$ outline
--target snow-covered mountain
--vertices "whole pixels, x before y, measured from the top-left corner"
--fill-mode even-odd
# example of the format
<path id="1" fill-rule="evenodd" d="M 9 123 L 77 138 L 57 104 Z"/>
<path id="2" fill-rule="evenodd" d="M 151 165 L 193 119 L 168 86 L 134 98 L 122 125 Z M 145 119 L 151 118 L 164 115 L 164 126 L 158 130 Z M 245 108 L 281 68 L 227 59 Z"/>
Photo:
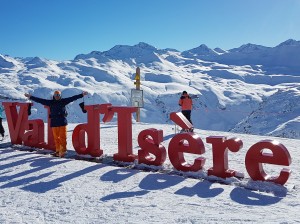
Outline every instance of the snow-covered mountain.
<path id="1" fill-rule="evenodd" d="M 12 99 L 21 99 L 25 100 L 24 93 L 29 92 L 36 96 L 50 98 L 55 89 L 62 90 L 63 96 L 69 96 L 84 90 L 90 93 L 85 99 L 85 104 L 92 104 L 111 103 L 115 105 L 131 105 L 130 99 L 131 89 L 135 88 L 134 83 L 135 71 L 138 66 L 141 70 L 141 87 L 144 94 L 144 106 L 141 110 L 141 121 L 149 123 L 171 123 L 168 113 L 179 110 L 178 100 L 182 91 L 186 90 L 192 95 L 196 95 L 192 117 L 195 127 L 202 129 L 218 131 L 229 131 L 296 138 L 300 136 L 300 120 L 298 103 L 300 96 L 300 41 L 288 40 L 275 47 L 266 47 L 252 44 L 248 44 L 229 50 L 223 50 L 219 48 L 211 49 L 203 44 L 196 48 L 182 52 L 172 49 L 158 49 L 146 43 L 140 43 L 134 46 L 118 45 L 105 52 L 95 51 L 88 54 L 79 54 L 73 60 L 63 61 L 55 61 L 37 57 L 25 58 L 16 58 L 5 55 L 0 55 L 0 96 L 3 100 Z M 69 122 L 84 122 L 87 115 L 82 113 L 78 105 L 79 101 L 68 106 Z M 31 118 L 41 118 L 46 119 L 46 111 L 41 105 L 34 103 Z"/>
<path id="2" fill-rule="evenodd" d="M 223 53 L 219 53 L 218 51 L 210 49 L 204 45 L 194 49 L 183 52 L 184 56 L 205 60 L 222 63 L 222 64 L 239 65 L 249 65 L 254 66 L 261 65 L 265 73 L 270 75 L 275 73 L 288 74 L 299 76 L 300 66 L 300 53 L 300 41 L 290 39 L 282 43 L 275 47 L 267 47 L 248 43 L 236 48 L 227 51 Z"/>
<path id="3" fill-rule="evenodd" d="M 300 116 L 294 116 L 294 114 L 300 114 L 300 110 L 299 99 L 300 94 L 299 89 L 293 87 L 293 85 L 287 85 L 285 89 L 281 89 L 269 97 L 263 100 L 257 109 L 242 121 L 238 124 L 235 127 L 232 131 L 237 132 L 250 133 L 261 134 L 263 133 L 268 135 L 295 138 L 299 139 L 300 137 L 298 129 L 299 129 Z M 280 123 L 282 125 L 277 125 Z"/>

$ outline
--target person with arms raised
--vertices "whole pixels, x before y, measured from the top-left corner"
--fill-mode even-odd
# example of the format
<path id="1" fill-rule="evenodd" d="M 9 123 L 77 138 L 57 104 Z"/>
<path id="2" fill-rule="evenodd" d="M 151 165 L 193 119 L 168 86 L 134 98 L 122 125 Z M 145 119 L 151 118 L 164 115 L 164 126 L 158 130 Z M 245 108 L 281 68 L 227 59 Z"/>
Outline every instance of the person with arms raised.
<path id="1" fill-rule="evenodd" d="M 58 90 L 56 90 L 53 95 L 52 99 L 44 99 L 33 96 L 31 94 L 25 93 L 24 95 L 31 100 L 41 104 L 49 107 L 50 109 L 50 127 L 51 127 L 54 139 L 56 151 L 54 155 L 55 156 L 64 157 L 66 152 L 67 138 L 67 114 L 66 105 L 78 99 L 83 97 L 88 94 L 88 93 L 84 91 L 80 94 L 72 96 L 73 97 L 62 98 L 61 92 Z"/>

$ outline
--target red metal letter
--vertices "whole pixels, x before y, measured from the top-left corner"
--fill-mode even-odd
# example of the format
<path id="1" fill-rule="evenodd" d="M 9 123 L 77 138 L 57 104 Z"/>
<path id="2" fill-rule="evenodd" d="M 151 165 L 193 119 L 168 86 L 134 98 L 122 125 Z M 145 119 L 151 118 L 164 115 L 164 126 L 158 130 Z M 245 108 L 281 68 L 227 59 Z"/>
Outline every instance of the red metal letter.
<path id="1" fill-rule="evenodd" d="M 220 136 L 210 136 L 206 138 L 206 142 L 212 144 L 213 162 L 213 167 L 208 170 L 208 175 L 212 175 L 223 178 L 235 176 L 237 171 L 229 169 L 228 168 L 228 149 L 232 152 L 238 152 L 243 146 L 243 144 L 241 140 L 237 138 L 233 138 L 226 140 L 226 137 Z"/>
<path id="2" fill-rule="evenodd" d="M 75 127 L 72 136 L 72 140 L 73 146 L 77 153 L 80 154 L 88 154 L 94 157 L 98 157 L 102 155 L 104 150 L 100 150 L 100 106 L 98 105 L 86 105 L 85 108 L 87 111 L 88 120 L 87 124 L 80 124 Z M 88 143 L 88 147 L 86 147 L 85 140 L 85 132 L 87 135 Z"/>
<path id="3" fill-rule="evenodd" d="M 133 162 L 137 156 L 132 153 L 132 113 L 136 112 L 138 108 L 134 107 L 112 107 L 112 111 L 117 113 L 118 117 L 118 153 L 114 154 L 113 156 L 114 160 L 128 162 Z"/>
<path id="4" fill-rule="evenodd" d="M 27 109 L 29 104 L 30 103 L 18 103 L 4 102 L 2 103 L 5 109 L 6 116 L 10 135 L 11 143 L 14 144 L 22 144 L 22 138 L 27 127 L 28 117 Z M 15 107 L 20 106 L 19 112 L 18 114 L 17 108 Z"/>
<path id="5" fill-rule="evenodd" d="M 149 165 L 159 166 L 163 164 L 165 162 L 166 158 L 166 150 L 164 146 L 160 144 L 163 140 L 163 131 L 152 128 L 150 129 L 146 129 L 139 133 L 138 139 L 138 143 L 141 148 L 142 149 L 138 151 L 138 163 L 143 163 Z M 150 154 L 150 153 L 156 157 L 154 159 Z"/>
<path id="6" fill-rule="evenodd" d="M 102 121 L 104 122 L 108 122 L 111 121 L 114 115 L 114 112 L 112 110 L 112 104 L 108 103 L 109 104 L 101 104 L 100 107 L 100 113 L 103 114 L 104 114 Z"/>
<path id="7" fill-rule="evenodd" d="M 183 112 L 173 112 L 171 113 L 170 114 L 170 118 L 173 122 L 179 126 L 184 129 L 188 129 L 193 128 L 193 126 L 182 113 Z"/>
<path id="8" fill-rule="evenodd" d="M 284 185 L 287 181 L 291 173 L 291 169 L 283 168 L 278 177 L 272 177 L 265 173 L 262 164 L 263 163 L 278 165 L 289 166 L 291 163 L 291 158 L 289 153 L 285 146 L 276 141 L 265 140 L 257 143 L 250 147 L 246 155 L 245 160 L 245 165 L 250 177 L 254 180 L 270 181 L 279 184 Z M 262 149 L 268 149 L 272 151 L 272 153 L 264 153 Z"/>
<path id="9" fill-rule="evenodd" d="M 43 120 L 39 119 L 35 119 L 37 120 L 30 120 L 27 122 L 27 126 L 26 130 L 28 130 L 23 136 L 24 145 L 31 147 L 39 148 L 43 148 L 44 146 L 44 124 Z"/>
<path id="10" fill-rule="evenodd" d="M 200 155 L 204 153 L 205 151 L 204 145 L 201 139 L 197 134 L 189 133 L 181 133 L 183 134 L 178 134 L 174 136 L 171 140 L 169 144 L 168 149 L 169 158 L 174 167 L 178 170 L 183 171 L 196 171 L 201 170 L 205 162 L 205 158 L 201 157 L 199 157 L 194 160 L 194 164 L 189 164 L 185 161 L 184 154 L 185 152 Z"/>

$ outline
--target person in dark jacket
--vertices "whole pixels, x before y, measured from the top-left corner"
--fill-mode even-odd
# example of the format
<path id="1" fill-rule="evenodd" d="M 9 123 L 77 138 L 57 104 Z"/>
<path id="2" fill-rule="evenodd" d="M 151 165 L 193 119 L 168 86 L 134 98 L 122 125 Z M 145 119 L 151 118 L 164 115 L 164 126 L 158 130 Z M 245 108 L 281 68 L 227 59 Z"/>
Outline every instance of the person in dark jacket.
<path id="1" fill-rule="evenodd" d="M 66 105 L 78 99 L 83 97 L 88 94 L 87 92 L 83 92 L 80 94 L 72 96 L 73 97 L 63 98 L 61 96 L 61 92 L 57 90 L 56 90 L 53 95 L 53 99 L 49 100 L 48 99 L 44 99 L 33 96 L 25 92 L 25 96 L 29 98 L 31 100 L 46 106 L 49 106 L 50 110 L 50 126 L 52 130 L 56 149 L 55 156 L 64 157 L 66 152 L 67 138 L 67 116 Z"/>
<path id="2" fill-rule="evenodd" d="M 3 140 L 5 131 L 2 124 L 3 115 L 2 114 L 4 110 L 3 106 L 1 104 L 0 107 L 0 133 Z"/>

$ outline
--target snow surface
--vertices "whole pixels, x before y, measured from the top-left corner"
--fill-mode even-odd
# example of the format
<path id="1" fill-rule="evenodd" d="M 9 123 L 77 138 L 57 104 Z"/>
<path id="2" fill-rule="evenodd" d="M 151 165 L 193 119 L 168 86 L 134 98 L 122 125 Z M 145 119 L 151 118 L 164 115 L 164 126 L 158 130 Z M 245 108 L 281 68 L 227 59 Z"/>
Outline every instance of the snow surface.
<path id="1" fill-rule="evenodd" d="M 97 163 L 86 161 L 57 158 L 42 154 L 45 150 L 29 152 L 28 147 L 20 146 L 11 146 L 9 136 L 0 145 L 0 223 L 30 224 L 59 223 L 87 224 L 96 223 L 219 223 L 300 223 L 300 218 L 298 214 L 300 206 L 299 184 L 300 180 L 299 167 L 300 159 L 299 150 L 300 140 L 252 135 L 210 131 L 196 129 L 195 131 L 203 140 L 206 150 L 203 156 L 207 159 L 203 171 L 186 173 L 175 171 L 168 159 L 162 167 L 148 167 L 134 163 L 126 163 L 115 166 L 105 162 L 117 151 L 117 129 L 115 121 L 105 124 L 101 123 L 101 148 L 105 151 L 101 161 Z M 245 154 L 251 145 L 265 139 L 276 140 L 286 146 L 292 156 L 292 163 L 290 168 L 294 171 L 285 186 L 264 182 L 250 180 L 244 165 Z M 229 153 L 229 167 L 239 171 L 245 175 L 245 179 L 229 178 L 225 180 L 219 178 L 207 176 L 207 169 L 212 166 L 212 154 L 210 145 L 204 142 L 207 136 L 239 137 L 244 142 L 244 147 L 237 153 Z M 133 152 L 138 153 L 137 136 L 140 131 L 149 128 L 162 129 L 164 134 L 163 146 L 167 148 L 170 140 L 175 134 L 173 125 L 168 125 L 141 123 L 133 122 Z M 73 123 L 68 125 L 68 154 L 74 153 L 71 139 L 72 131 L 77 124 Z M 278 176 L 279 167 L 269 165 L 264 167 L 269 174 Z M 194 158 L 185 153 L 186 159 L 191 162 Z M 6 122 L 4 122 L 5 129 L 8 130 Z"/>

